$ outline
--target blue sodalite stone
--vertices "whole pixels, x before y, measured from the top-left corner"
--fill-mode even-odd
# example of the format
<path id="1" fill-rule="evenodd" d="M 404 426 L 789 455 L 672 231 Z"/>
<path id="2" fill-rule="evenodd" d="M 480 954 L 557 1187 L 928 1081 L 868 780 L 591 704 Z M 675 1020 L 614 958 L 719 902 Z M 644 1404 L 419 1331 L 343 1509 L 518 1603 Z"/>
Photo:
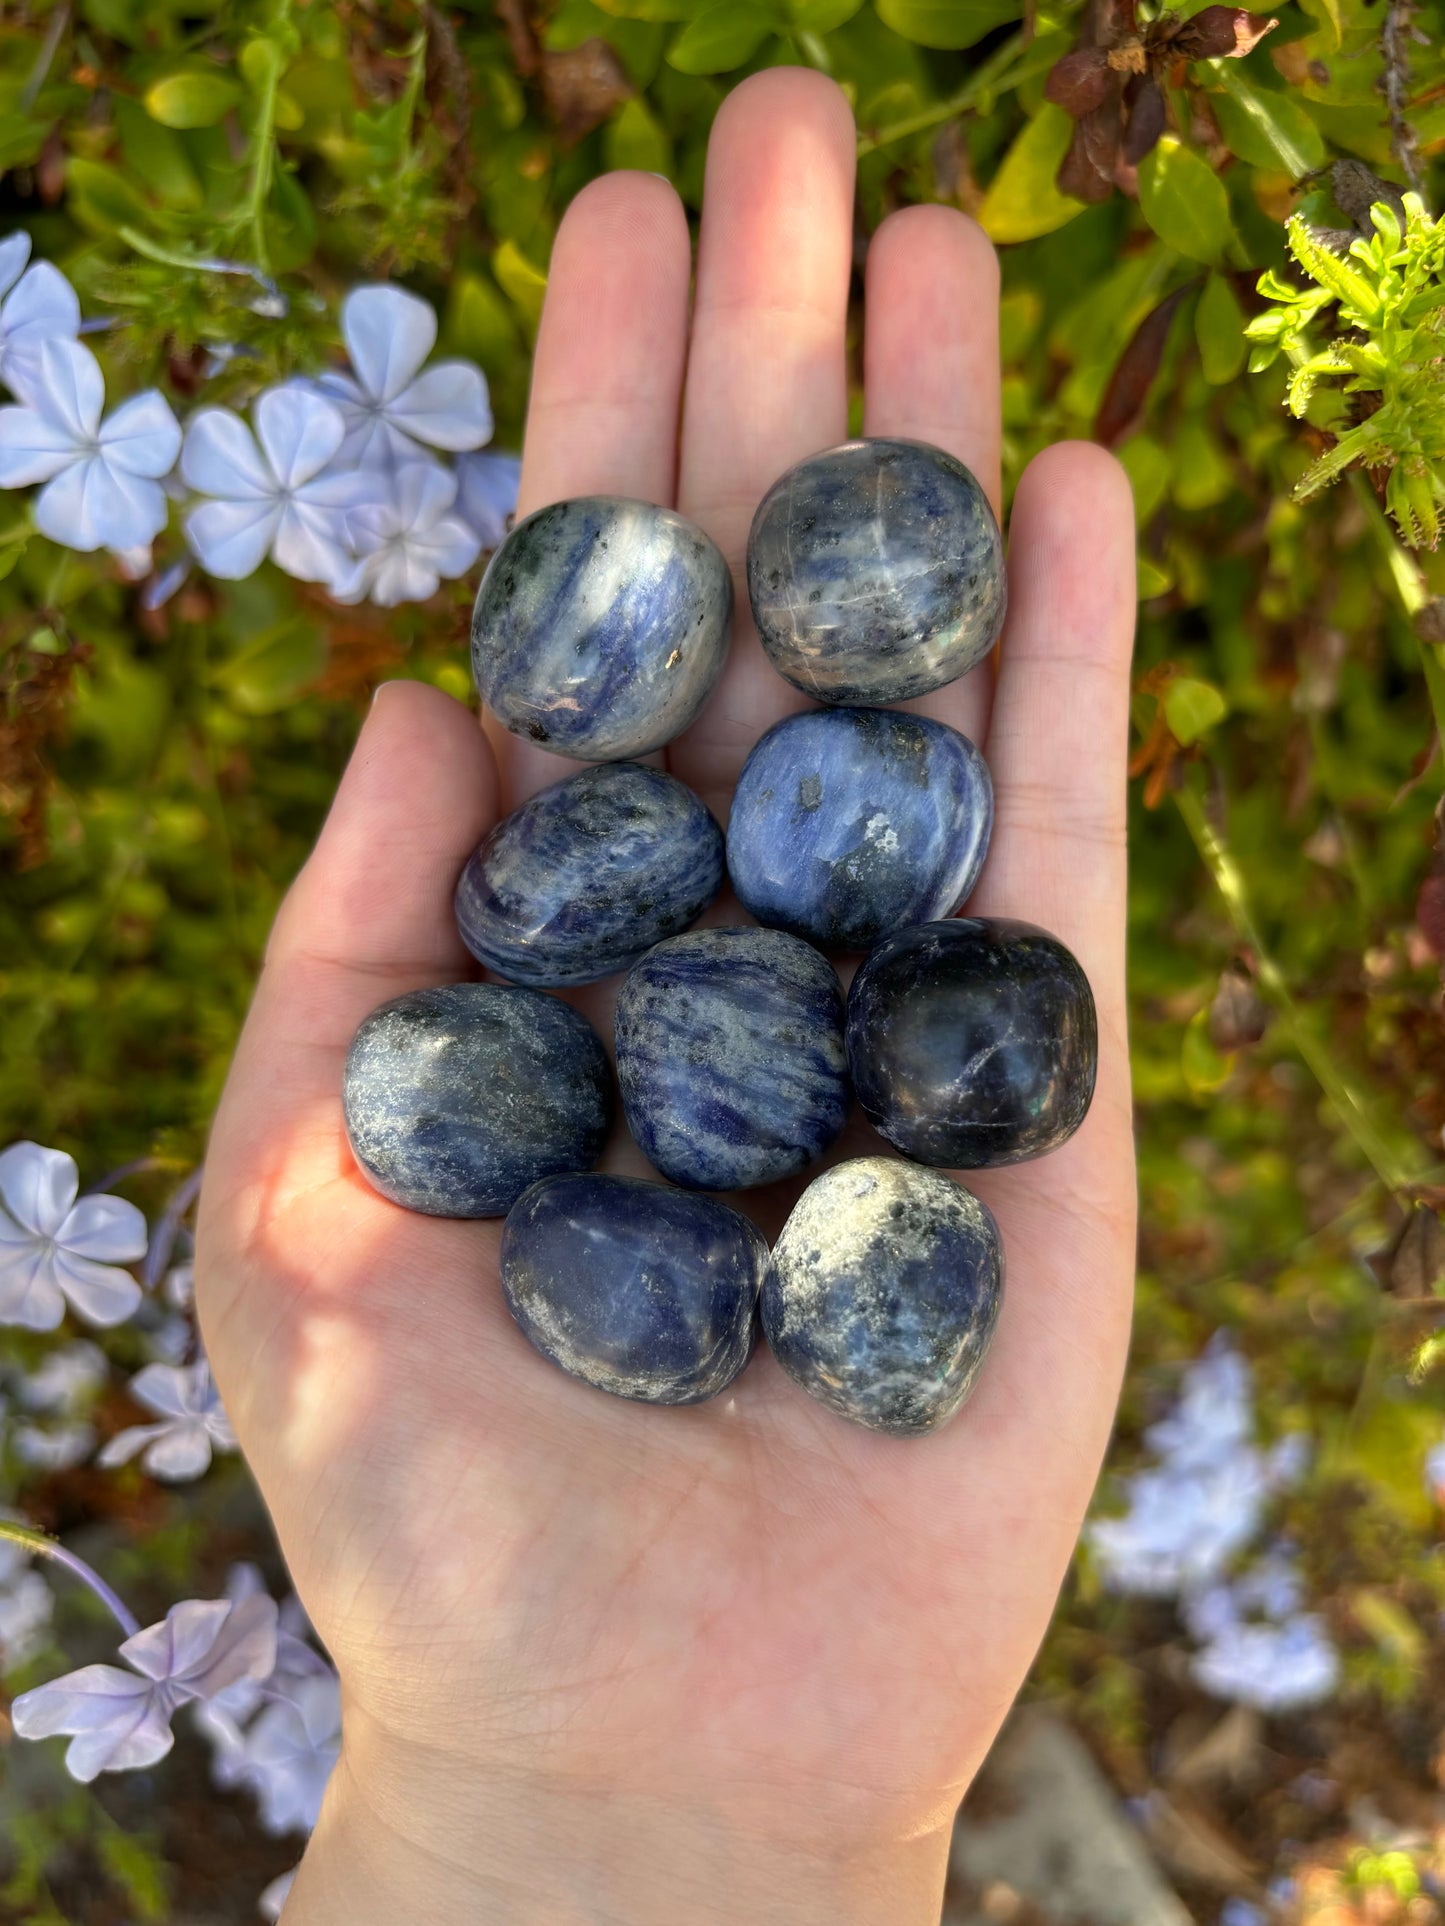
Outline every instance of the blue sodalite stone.
<path id="1" fill-rule="evenodd" d="M 752 609 L 764 646 L 780 675 L 824 703 L 891 703 L 930 692 L 956 679 L 987 656 L 1002 626 L 1007 600 L 1002 538 L 988 500 L 967 466 L 942 450 L 913 440 L 852 440 L 801 462 L 773 485 L 756 510 L 748 543 L 747 576 Z"/>
<path id="2" fill-rule="evenodd" d="M 898 933 L 877 946 L 854 977 L 848 1004 L 848 1052 L 856 1094 L 871 1122 L 894 1147 L 926 1164 L 964 1168 L 1013 1164 L 1056 1148 L 1079 1128 L 1093 1096 L 1097 1058 L 1097 1018 L 1090 986 L 1077 960 L 1059 940 L 1030 924 L 1004 919 L 967 918 L 927 924 Z"/>
<path id="3" fill-rule="evenodd" d="M 1004 1255 L 995 1220 L 983 1202 L 940 1173 L 879 1156 L 837 1164 L 809 1185 L 782 1230 L 764 1278 L 761 1305 L 764 1333 L 780 1364 L 809 1394 L 843 1417 L 880 1431 L 911 1437 L 936 1430 L 956 1414 L 973 1387 L 996 1325 L 1004 1284 Z"/>
<path id="4" fill-rule="evenodd" d="M 661 771 L 629 762 L 591 767 L 542 791 L 498 824 L 469 860 L 457 885 L 456 912 L 461 935 L 475 957 L 502 976 L 538 987 L 587 983 L 628 967 L 654 944 L 687 928 L 716 895 L 723 876 L 723 835 L 706 807 L 684 785 Z"/>
<path id="5" fill-rule="evenodd" d="M 501 1247 L 501 1278 L 507 1302 L 522 1332 L 541 1353 L 565 1372 L 615 1396 L 657 1404 L 695 1404 L 721 1393 L 745 1367 L 752 1349 L 757 1295 L 768 1254 L 766 1242 L 748 1219 L 716 1200 L 632 1178 L 594 1174 L 552 1178 L 527 1190 L 508 1216 Z"/>
<path id="6" fill-rule="evenodd" d="M 971 740 L 941 722 L 888 710 L 841 708 L 806 712 L 783 720 L 761 738 L 746 761 L 733 800 L 727 836 L 728 869 L 738 898 L 758 921 L 829 947 L 864 951 L 894 929 L 951 914 L 973 889 L 987 852 L 993 817 L 992 785 L 986 762 Z"/>
<path id="7" fill-rule="evenodd" d="M 470 1218 L 505 1215 L 522 1191 L 544 1176 L 589 1169 L 601 1154 L 612 1116 L 612 1085 L 604 1046 L 589 1023 L 567 1004 L 532 989 L 465 983 L 408 992 L 370 1013 L 356 1033 L 345 1066 L 343 1099 L 346 1128 L 357 1163 L 376 1190 L 406 1208 L 433 1215 Z"/>
<path id="8" fill-rule="evenodd" d="M 541 509 L 519 524 L 495 552 L 482 579 L 472 619 L 472 657 L 477 686 L 486 704 L 509 730 L 561 754 L 589 762 L 634 757 L 667 744 L 693 720 L 719 676 L 727 653 L 732 603 L 731 573 L 719 549 L 702 530 L 673 511 L 630 499 L 599 496 L 563 501 Z"/>
<path id="9" fill-rule="evenodd" d="M 814 949 L 784 932 L 737 927 L 696 930 L 659 945 L 638 962 L 623 983 L 616 1010 L 615 1048 L 618 1076 L 628 1123 L 636 1142 L 659 1171 L 687 1188 L 728 1190 L 763 1184 L 799 1173 L 823 1153 L 842 1131 L 848 1107 L 841 990 L 833 967 Z"/>

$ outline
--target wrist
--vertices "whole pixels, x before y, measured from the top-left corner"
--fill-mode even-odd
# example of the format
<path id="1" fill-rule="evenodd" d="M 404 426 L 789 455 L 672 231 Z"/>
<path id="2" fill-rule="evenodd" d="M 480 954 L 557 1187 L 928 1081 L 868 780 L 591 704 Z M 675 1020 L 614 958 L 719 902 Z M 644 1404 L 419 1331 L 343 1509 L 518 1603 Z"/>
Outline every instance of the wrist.
<path id="1" fill-rule="evenodd" d="M 590 1795 L 480 1786 L 460 1776 L 421 1799 L 415 1784 L 403 1794 L 355 1776 L 342 1755 L 285 1913 L 284 1926 L 388 1926 L 405 1917 L 422 1926 L 680 1926 L 737 1926 L 938 1926 L 952 1813 L 912 1837 L 828 1836 L 818 1833 L 805 1795 L 796 1799 L 797 1824 L 766 1835 L 737 1829 L 726 1814 L 620 1792 Z"/>

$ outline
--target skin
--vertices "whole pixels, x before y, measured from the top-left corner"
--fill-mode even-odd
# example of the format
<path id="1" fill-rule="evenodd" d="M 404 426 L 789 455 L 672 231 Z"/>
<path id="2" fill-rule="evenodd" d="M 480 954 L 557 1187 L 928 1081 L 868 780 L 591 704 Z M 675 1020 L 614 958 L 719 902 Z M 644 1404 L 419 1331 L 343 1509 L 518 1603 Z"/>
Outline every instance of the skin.
<path id="1" fill-rule="evenodd" d="M 938 1920 L 950 1822 L 1033 1658 L 1065 1572 L 1108 1435 L 1130 1327 L 1135 1202 L 1123 979 L 1128 668 L 1134 610 L 1132 508 L 1123 472 L 1099 449 L 1063 444 L 1036 458 L 1017 488 L 1010 539 L 1011 611 L 997 663 L 917 704 L 986 744 L 999 800 L 993 849 L 971 908 L 1052 928 L 1084 962 L 1099 1004 L 1101 1057 L 1097 1099 L 1078 1136 L 1044 1162 L 977 1177 L 1006 1239 L 1010 1286 L 994 1349 L 965 1413 L 936 1437 L 894 1440 L 846 1424 L 799 1393 L 765 1354 L 714 1404 L 662 1412 L 607 1399 L 538 1360 L 507 1317 L 495 1272 L 500 1225 L 408 1216 L 369 1190 L 346 1151 L 338 1096 L 346 1047 L 360 1019 L 388 996 L 470 973 L 451 918 L 451 888 L 467 854 L 496 813 L 562 773 L 557 760 L 508 737 L 491 746 L 465 708 L 416 683 L 381 690 L 316 848 L 284 905 L 215 1127 L 199 1230 L 198 1295 L 214 1369 L 300 1592 L 343 1679 L 345 1746 L 286 1914 L 287 1926 L 462 1922 L 905 1926 Z M 554 251 L 529 413 L 521 512 L 565 496 L 607 490 L 676 504 L 713 534 L 741 580 L 752 507 L 783 468 L 846 435 L 845 314 L 853 245 L 854 128 L 843 95 L 817 73 L 774 69 L 742 84 L 722 105 L 712 134 L 694 301 L 683 208 L 662 180 L 619 172 L 588 186 L 567 211 Z M 998 495 L 997 265 L 983 235 L 954 209 L 896 212 L 871 241 L 866 280 L 865 433 L 922 437 L 952 450 Z M 666 761 L 725 820 L 730 788 L 755 737 L 803 700 L 767 667 L 741 601 L 734 653 L 714 700 Z M 751 1192 L 747 1205 L 775 1231 L 788 1197 Z M 577 997 L 606 1033 L 611 993 Z M 865 1131 L 844 1154 L 879 1148 Z"/>

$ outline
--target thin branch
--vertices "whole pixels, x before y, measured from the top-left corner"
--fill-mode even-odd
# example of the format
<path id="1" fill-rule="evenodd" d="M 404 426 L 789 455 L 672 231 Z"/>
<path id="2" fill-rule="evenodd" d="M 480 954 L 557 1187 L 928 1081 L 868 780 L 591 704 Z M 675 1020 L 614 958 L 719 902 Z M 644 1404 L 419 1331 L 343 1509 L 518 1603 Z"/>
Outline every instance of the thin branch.
<path id="1" fill-rule="evenodd" d="M 1424 182 L 1416 135 L 1406 116 L 1406 103 L 1410 94 L 1409 43 L 1414 37 L 1414 0 L 1390 0 L 1381 32 L 1383 63 L 1382 88 L 1385 96 L 1390 129 L 1391 151 L 1413 190 L 1423 198 Z"/>

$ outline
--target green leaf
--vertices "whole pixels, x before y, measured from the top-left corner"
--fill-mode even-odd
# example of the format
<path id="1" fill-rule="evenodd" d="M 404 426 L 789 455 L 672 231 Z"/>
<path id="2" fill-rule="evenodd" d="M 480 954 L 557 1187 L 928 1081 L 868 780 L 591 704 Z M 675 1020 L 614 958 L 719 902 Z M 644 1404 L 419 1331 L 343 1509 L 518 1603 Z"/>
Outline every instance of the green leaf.
<path id="1" fill-rule="evenodd" d="M 224 688 L 234 707 L 249 715 L 268 715 L 285 708 L 324 668 L 327 656 L 326 639 L 318 627 L 298 614 L 266 628 L 215 669 L 214 680 Z"/>
<path id="2" fill-rule="evenodd" d="M 847 22 L 860 10 L 862 0 L 788 0 L 787 11 L 792 25 L 798 30 L 822 34 L 833 31 Z"/>
<path id="3" fill-rule="evenodd" d="M 1181 1048 L 1181 1069 L 1185 1083 L 1191 1095 L 1197 1098 L 1210 1096 L 1222 1088 L 1232 1072 L 1235 1062 L 1234 1053 L 1222 1054 L 1211 1041 L 1209 1030 L 1209 1012 L 1207 1008 L 1197 1011 L 1186 1027 Z"/>
<path id="4" fill-rule="evenodd" d="M 1231 59 L 1211 63 L 1224 92 L 1211 97 L 1211 104 L 1230 151 L 1249 164 L 1286 173 L 1295 182 L 1324 164 L 1326 153 L 1323 137 L 1302 106 L 1288 94 L 1256 87 Z"/>
<path id="5" fill-rule="evenodd" d="M 150 192 L 166 204 L 190 211 L 201 209 L 205 198 L 200 179 L 181 135 L 149 116 L 137 102 L 118 95 L 113 106 L 126 164 Z"/>
<path id="6" fill-rule="evenodd" d="M 1189 747 L 1198 741 L 1220 722 L 1227 712 L 1228 705 L 1221 691 L 1208 681 L 1182 676 L 1171 683 L 1163 699 L 1164 716 L 1170 731 L 1182 746 Z"/>
<path id="7" fill-rule="evenodd" d="M 980 224 L 996 243 L 1027 241 L 1055 230 L 1081 212 L 1085 204 L 1061 193 L 1056 184 L 1057 172 L 1072 139 L 1073 122 L 1063 110 L 1047 102 L 1018 135 L 991 182 L 978 213 Z"/>
<path id="8" fill-rule="evenodd" d="M 153 120 L 173 129 L 194 129 L 216 125 L 243 97 L 243 91 L 230 76 L 220 73 L 188 71 L 163 77 L 148 88 L 143 97 L 144 108 Z"/>
<path id="9" fill-rule="evenodd" d="M 1206 380 L 1218 387 L 1235 380 L 1243 365 L 1247 350 L 1244 313 L 1227 278 L 1218 274 L 1210 274 L 1195 312 L 1195 330 Z"/>
<path id="10" fill-rule="evenodd" d="M 540 318 L 548 277 L 524 255 L 513 240 L 505 240 L 495 250 L 492 261 L 493 271 L 498 282 L 529 326 L 534 328 Z"/>
<path id="11" fill-rule="evenodd" d="M 1167 450 L 1151 436 L 1137 433 L 1118 449 L 1118 457 L 1129 478 L 1134 500 L 1136 523 L 1141 527 L 1148 523 L 1164 498 L 1170 481 L 1171 463 Z"/>
<path id="12" fill-rule="evenodd" d="M 693 75 L 705 75 L 732 71 L 749 60 L 768 35 L 776 30 L 779 22 L 771 12 L 746 0 L 715 0 L 684 28 L 667 53 L 668 63 L 680 72 Z"/>
<path id="13" fill-rule="evenodd" d="M 1210 431 L 1204 419 L 1191 415 L 1181 421 L 1172 442 L 1173 472 L 1173 498 L 1181 508 L 1190 511 L 1213 507 L 1227 498 L 1237 486 L 1237 478 L 1220 443 Z"/>
<path id="14" fill-rule="evenodd" d="M 1164 135 L 1138 169 L 1140 206 L 1151 228 L 1168 245 L 1187 258 L 1211 264 L 1217 262 L 1235 238 L 1226 188 L 1202 156 L 1172 135 Z"/>
<path id="15" fill-rule="evenodd" d="M 75 156 L 67 164 L 67 207 L 80 226 L 101 234 L 111 234 L 123 226 L 146 226 L 149 216 L 148 204 L 123 172 L 106 164 Z"/>
<path id="16" fill-rule="evenodd" d="M 690 19 L 699 12 L 699 0 L 594 0 L 600 10 L 615 17 L 634 20 L 672 22 Z"/>
<path id="17" fill-rule="evenodd" d="M 611 169 L 633 169 L 662 174 L 671 172 L 672 148 L 670 137 L 654 117 L 642 99 L 635 97 L 626 101 L 607 126 L 604 143 L 607 166 Z"/>
<path id="18" fill-rule="evenodd" d="M 927 47 L 950 50 L 970 47 L 997 27 L 1022 18 L 1022 0 L 877 0 L 877 15 L 889 27 L 905 38 Z"/>

